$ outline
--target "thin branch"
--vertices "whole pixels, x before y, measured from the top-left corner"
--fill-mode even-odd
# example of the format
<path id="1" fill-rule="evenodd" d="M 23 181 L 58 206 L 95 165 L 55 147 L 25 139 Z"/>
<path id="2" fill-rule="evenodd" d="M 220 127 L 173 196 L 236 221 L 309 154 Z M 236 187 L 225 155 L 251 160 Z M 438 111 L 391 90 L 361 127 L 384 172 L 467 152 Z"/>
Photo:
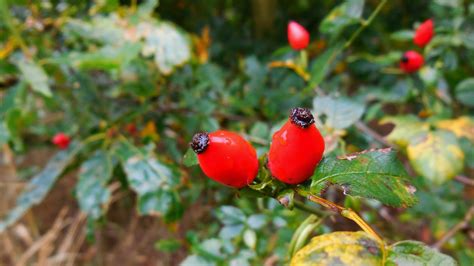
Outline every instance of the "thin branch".
<path id="1" fill-rule="evenodd" d="M 356 128 L 368 135 L 372 138 L 380 143 L 385 145 L 386 146 L 392 146 L 386 139 L 370 128 L 362 122 L 360 121 L 359 121 L 355 123 Z"/>
<path id="2" fill-rule="evenodd" d="M 371 15 L 370 15 L 368 19 L 364 21 L 362 21 L 362 25 L 354 32 L 348 41 L 344 44 L 344 48 L 348 48 L 363 30 L 369 26 L 387 2 L 387 0 L 382 0 L 378 5 Z"/>
<path id="3" fill-rule="evenodd" d="M 294 200 L 294 207 L 303 211 L 314 214 L 318 216 L 324 217 L 329 215 L 331 213 L 324 211 L 320 210 L 308 205 L 307 205 L 300 201 L 296 200 Z"/>
<path id="4" fill-rule="evenodd" d="M 455 180 L 466 185 L 473 186 L 474 186 L 474 180 L 465 176 L 461 175 L 455 177 Z"/>
<path id="5" fill-rule="evenodd" d="M 296 188 L 295 191 L 300 195 L 305 197 L 309 200 L 313 202 L 321 205 L 333 211 L 338 213 L 347 218 L 355 222 L 365 232 L 374 238 L 379 244 L 382 251 L 383 258 L 384 263 L 386 258 L 387 253 L 386 252 L 385 243 L 380 235 L 378 235 L 372 227 L 368 224 L 355 212 L 349 208 L 343 207 L 333 202 L 317 196 L 310 193 L 302 189 Z"/>
<path id="6" fill-rule="evenodd" d="M 467 227 L 469 223 L 474 217 L 474 205 L 473 207 L 472 205 L 466 213 L 462 221 L 461 221 L 452 228 L 445 234 L 434 244 L 431 246 L 434 248 L 439 249 L 450 239 L 459 231 Z"/>

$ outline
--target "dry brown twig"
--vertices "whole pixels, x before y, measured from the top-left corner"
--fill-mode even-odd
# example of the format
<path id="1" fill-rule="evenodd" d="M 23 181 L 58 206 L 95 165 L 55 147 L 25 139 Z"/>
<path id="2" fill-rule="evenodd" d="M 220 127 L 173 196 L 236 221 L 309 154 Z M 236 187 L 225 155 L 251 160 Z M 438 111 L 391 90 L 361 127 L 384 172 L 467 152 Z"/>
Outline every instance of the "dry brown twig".
<path id="1" fill-rule="evenodd" d="M 466 185 L 473 186 L 474 186 L 474 180 L 462 175 L 460 175 L 455 177 L 455 180 Z"/>
<path id="2" fill-rule="evenodd" d="M 463 219 L 458 223 L 439 239 L 436 243 L 431 246 L 434 248 L 439 249 L 450 239 L 459 231 L 467 227 L 467 226 L 474 216 L 474 206 L 471 206 L 466 213 Z"/>

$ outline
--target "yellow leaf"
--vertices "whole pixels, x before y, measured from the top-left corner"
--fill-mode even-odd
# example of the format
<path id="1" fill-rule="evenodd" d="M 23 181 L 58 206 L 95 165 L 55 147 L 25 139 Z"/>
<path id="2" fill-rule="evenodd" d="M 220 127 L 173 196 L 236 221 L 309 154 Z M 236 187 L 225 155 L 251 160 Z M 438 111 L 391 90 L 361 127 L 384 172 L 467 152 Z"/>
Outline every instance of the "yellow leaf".
<path id="1" fill-rule="evenodd" d="M 464 163 L 464 154 L 460 147 L 456 138 L 452 133 L 444 131 L 439 131 L 435 132 L 430 132 L 412 142 L 407 148 L 407 154 L 411 164 L 417 173 L 432 181 L 436 184 L 440 184 L 454 177 L 462 171 Z"/>
<path id="2" fill-rule="evenodd" d="M 426 133 L 429 129 L 429 124 L 421 121 L 415 116 L 410 115 L 408 116 L 404 116 L 386 117 L 381 120 L 380 124 L 390 123 L 395 125 L 394 129 L 390 133 L 386 138 L 389 141 L 401 147 L 405 147 L 418 136 Z"/>
<path id="3" fill-rule="evenodd" d="M 306 81 L 309 80 L 310 76 L 308 72 L 300 66 L 296 64 L 292 61 L 290 60 L 286 60 L 288 61 L 273 61 L 268 64 L 268 67 L 271 68 L 275 68 L 282 67 L 291 69 L 302 78 Z"/>
<path id="4" fill-rule="evenodd" d="M 13 38 L 10 37 L 9 39 L 3 47 L 1 48 L 0 53 L 0 59 L 4 59 L 5 58 L 15 49 L 16 45 L 16 44 Z"/>
<path id="5" fill-rule="evenodd" d="M 140 136 L 143 138 L 148 137 L 152 139 L 153 141 L 157 141 L 159 140 L 159 136 L 156 130 L 156 126 L 154 122 L 153 121 L 149 121 L 145 126 L 140 133 Z"/>
<path id="6" fill-rule="evenodd" d="M 378 241 L 372 238 L 365 232 L 360 231 L 358 232 L 335 232 L 314 237 L 311 242 L 297 252 L 291 261 L 291 266 L 313 266 L 340 265 L 361 266 L 382 265 L 382 253 Z"/>
<path id="7" fill-rule="evenodd" d="M 458 138 L 465 137 L 471 141 L 472 142 L 474 142 L 474 122 L 471 118 L 466 116 L 463 116 L 456 119 L 450 120 L 444 120 L 440 121 L 435 125 L 439 128 L 447 130 L 453 132 Z"/>
<path id="8" fill-rule="evenodd" d="M 196 48 L 196 51 L 198 59 L 201 64 L 203 64 L 207 62 L 209 58 L 209 53 L 208 51 L 211 44 L 210 30 L 209 26 L 205 26 L 202 31 L 200 36 L 193 36 L 193 41 Z"/>

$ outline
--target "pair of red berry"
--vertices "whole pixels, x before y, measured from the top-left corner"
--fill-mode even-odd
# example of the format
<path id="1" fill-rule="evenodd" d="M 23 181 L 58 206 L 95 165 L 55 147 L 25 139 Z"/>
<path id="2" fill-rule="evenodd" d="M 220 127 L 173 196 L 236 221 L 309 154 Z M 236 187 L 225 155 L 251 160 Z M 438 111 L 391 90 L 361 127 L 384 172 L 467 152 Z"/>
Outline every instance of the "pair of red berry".
<path id="1" fill-rule="evenodd" d="M 415 72 L 421 68 L 424 64 L 424 60 L 423 56 L 414 50 L 409 51 L 405 52 L 400 61 L 400 67 L 403 71 L 407 73 L 411 73 Z M 416 31 L 413 39 L 414 43 L 420 47 L 426 46 L 431 40 L 434 35 L 434 24 L 432 19 L 428 19 L 419 26 Z"/>
<path id="2" fill-rule="evenodd" d="M 268 167 L 272 175 L 284 183 L 293 184 L 301 183 L 311 176 L 322 157 L 325 147 L 324 140 L 314 123 L 314 118 L 309 109 L 305 108 L 293 108 L 291 112 L 289 119 L 280 130 L 273 135 L 268 157 Z M 197 155 L 200 167 L 208 177 L 218 182 L 232 187 L 241 188 L 251 183 L 258 173 L 258 160 L 255 149 L 237 133 L 221 130 L 211 133 L 198 133 L 194 135 L 190 146 Z"/>

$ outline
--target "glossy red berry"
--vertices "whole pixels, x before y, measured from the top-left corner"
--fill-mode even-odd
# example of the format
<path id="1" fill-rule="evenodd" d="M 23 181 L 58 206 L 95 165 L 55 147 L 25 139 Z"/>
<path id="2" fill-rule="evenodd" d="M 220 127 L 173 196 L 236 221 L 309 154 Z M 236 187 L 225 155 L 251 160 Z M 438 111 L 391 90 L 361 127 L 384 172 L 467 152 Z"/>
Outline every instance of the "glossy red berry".
<path id="1" fill-rule="evenodd" d="M 258 172 L 258 159 L 255 149 L 244 139 L 238 134 L 232 132 L 221 130 L 210 133 L 198 133 L 194 135 L 190 146 L 197 155 L 200 167 L 205 174 L 210 178 L 218 182 L 231 187 L 240 188 L 245 187 L 253 181 Z"/>
<path id="2" fill-rule="evenodd" d="M 307 30 L 302 26 L 296 22 L 292 21 L 290 21 L 288 25 L 287 30 L 288 40 L 290 45 L 294 50 L 298 50 L 305 49 L 308 45 L 310 40 L 310 36 Z"/>
<path id="3" fill-rule="evenodd" d="M 403 55 L 400 61 L 400 67 L 404 72 L 409 73 L 415 72 L 420 69 L 423 65 L 424 63 L 424 59 L 422 55 L 415 51 L 408 51 L 403 54 Z"/>
<path id="4" fill-rule="evenodd" d="M 414 37 L 414 43 L 420 47 L 423 47 L 429 43 L 432 38 L 434 34 L 434 24 L 432 19 L 428 19 L 420 25 L 419 26 L 416 30 Z"/>
<path id="5" fill-rule="evenodd" d="M 273 176 L 283 182 L 290 184 L 297 184 L 305 181 L 313 174 L 316 167 L 320 161 L 323 155 L 325 147 L 324 139 L 314 124 L 314 118 L 309 109 L 305 108 L 293 108 L 291 112 L 289 120 L 285 123 L 283 127 L 273 135 L 268 158 L 268 166 Z"/>
<path id="6" fill-rule="evenodd" d="M 67 149 L 70 143 L 70 137 L 67 135 L 61 132 L 59 133 L 58 133 L 53 137 L 52 142 L 55 145 L 59 148 L 62 149 Z"/>

